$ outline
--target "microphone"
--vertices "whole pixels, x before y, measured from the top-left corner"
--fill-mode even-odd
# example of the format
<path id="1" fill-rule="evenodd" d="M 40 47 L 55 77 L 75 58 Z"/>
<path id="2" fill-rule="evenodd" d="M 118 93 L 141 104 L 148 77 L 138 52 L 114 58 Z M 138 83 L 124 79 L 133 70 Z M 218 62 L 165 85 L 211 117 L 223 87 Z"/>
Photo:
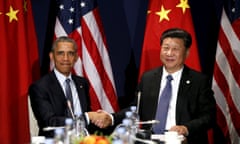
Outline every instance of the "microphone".
<path id="1" fill-rule="evenodd" d="M 54 127 L 55 126 L 51 127 L 52 126 L 43 128 L 43 131 L 50 131 L 60 128 L 64 129 L 66 127 L 62 126 L 58 126 Z"/>
<path id="2" fill-rule="evenodd" d="M 67 100 L 67 105 L 71 114 L 71 115 L 73 119 L 74 121 L 75 119 L 75 118 L 71 104 L 70 100 Z"/>
<path id="3" fill-rule="evenodd" d="M 161 121 L 155 120 L 147 120 L 149 121 L 144 121 L 136 122 L 136 124 L 142 124 L 140 125 L 147 124 L 157 124 Z"/>
<path id="4" fill-rule="evenodd" d="M 137 94 L 137 109 L 136 111 L 139 115 L 139 110 L 141 97 L 141 91 L 138 91 Z"/>

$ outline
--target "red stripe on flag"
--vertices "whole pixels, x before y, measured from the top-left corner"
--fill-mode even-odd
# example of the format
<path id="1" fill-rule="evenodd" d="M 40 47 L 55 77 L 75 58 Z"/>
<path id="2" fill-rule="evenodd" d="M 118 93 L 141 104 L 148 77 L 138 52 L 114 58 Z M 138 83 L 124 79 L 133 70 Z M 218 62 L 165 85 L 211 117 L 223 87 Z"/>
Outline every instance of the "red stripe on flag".
<path id="1" fill-rule="evenodd" d="M 217 119 L 218 121 L 217 122 L 220 128 L 222 128 L 222 132 L 225 137 L 226 143 L 229 144 L 231 143 L 231 140 L 228 127 L 226 121 L 226 119 L 220 108 L 217 106 Z"/>
<path id="2" fill-rule="evenodd" d="M 232 24 L 232 28 L 233 26 L 234 31 L 236 34 L 239 40 L 240 38 L 240 18 L 236 19 Z"/>
<path id="3" fill-rule="evenodd" d="M 104 32 L 102 23 L 98 10 L 98 8 L 96 8 L 92 11 L 93 13 L 93 17 L 94 15 L 97 24 L 99 28 L 100 34 L 101 32 L 101 37 L 103 41 L 106 48 L 107 48 L 106 45 L 107 47 L 106 43 L 107 45 L 106 38 Z"/>
<path id="4" fill-rule="evenodd" d="M 219 42 L 223 51 L 227 58 L 230 65 L 231 70 L 235 79 L 237 80 L 240 79 L 239 71 L 240 70 L 236 69 L 237 68 L 235 67 L 240 68 L 240 65 L 235 57 L 234 53 L 233 55 L 233 50 L 232 50 L 228 39 L 222 29 L 222 28 L 221 26 L 220 31 Z M 236 81 L 239 86 L 240 86 L 240 81 Z"/>
<path id="5" fill-rule="evenodd" d="M 214 68 L 215 71 L 213 72 L 217 73 L 215 75 L 215 79 L 218 85 L 222 91 L 228 104 L 230 113 L 234 127 L 239 128 L 240 128 L 240 124 L 239 122 L 240 118 L 240 114 L 236 108 L 232 98 L 233 97 L 230 91 L 230 88 L 227 81 L 224 76 L 224 75 L 219 68 L 217 64 L 216 64 Z M 239 136 L 240 134 L 240 129 L 236 129 L 236 130 L 238 134 Z"/>

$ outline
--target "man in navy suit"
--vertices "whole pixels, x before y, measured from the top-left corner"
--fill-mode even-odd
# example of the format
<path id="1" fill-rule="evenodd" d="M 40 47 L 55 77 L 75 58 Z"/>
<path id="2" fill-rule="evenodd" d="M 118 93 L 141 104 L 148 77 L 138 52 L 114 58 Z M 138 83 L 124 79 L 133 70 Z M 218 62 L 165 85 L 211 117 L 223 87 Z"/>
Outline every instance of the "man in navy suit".
<path id="1" fill-rule="evenodd" d="M 172 92 L 167 114 L 166 119 L 166 124 L 164 130 L 179 132 L 177 133 L 186 137 L 188 144 L 208 144 L 208 130 L 213 127 L 216 121 L 216 104 L 211 87 L 211 81 L 204 75 L 184 65 L 185 59 L 187 58 L 192 41 L 190 34 L 184 30 L 176 28 L 165 30 L 160 39 L 161 48 L 160 53 L 160 59 L 163 65 L 163 66 L 154 69 L 144 73 L 139 84 L 138 89 L 141 94 L 140 98 L 139 109 L 140 120 L 144 121 L 156 119 L 157 109 L 161 95 L 166 83 L 166 76 L 171 75 L 173 79 L 171 80 Z M 117 113 L 113 114 L 115 124 L 119 124 L 125 116 L 125 112 L 130 109 L 127 108 Z M 156 125 L 142 125 L 143 129 L 149 130 L 155 133 L 161 133 L 153 130 Z M 132 104 L 137 105 L 138 99 Z"/>
<path id="2" fill-rule="evenodd" d="M 90 104 L 89 89 L 89 85 L 88 81 L 84 78 L 79 76 L 73 75 L 71 72 L 74 65 L 77 59 L 77 46 L 74 40 L 70 38 L 62 36 L 58 38 L 53 44 L 52 49 L 49 55 L 52 62 L 54 62 L 54 69 L 48 74 L 43 77 L 39 80 L 30 85 L 29 89 L 29 93 L 31 102 L 31 106 L 39 127 L 39 135 L 49 137 L 53 137 L 53 131 L 44 131 L 43 128 L 51 126 L 65 126 L 65 119 L 68 117 L 72 118 L 76 114 L 83 114 L 85 119 L 88 124 L 90 123 L 92 119 L 97 118 L 94 112 L 89 112 L 91 111 Z M 69 79 L 71 95 L 71 104 L 66 95 L 66 79 Z M 91 133 L 98 129 L 93 125 L 89 125 L 89 130 Z M 98 115 L 99 119 L 102 116 Z"/>

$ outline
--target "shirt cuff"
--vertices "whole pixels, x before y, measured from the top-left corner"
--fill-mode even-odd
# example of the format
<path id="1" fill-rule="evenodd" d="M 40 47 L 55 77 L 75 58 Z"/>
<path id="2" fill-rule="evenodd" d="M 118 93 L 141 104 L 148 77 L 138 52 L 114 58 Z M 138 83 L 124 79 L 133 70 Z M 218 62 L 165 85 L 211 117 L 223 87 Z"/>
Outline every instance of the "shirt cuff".
<path id="1" fill-rule="evenodd" d="M 111 118 L 112 122 L 111 126 L 115 125 L 114 124 L 114 120 L 113 115 L 108 113 L 108 114 Z"/>
<path id="2" fill-rule="evenodd" d="M 83 113 L 85 114 L 85 118 L 86 118 L 87 125 L 91 124 L 90 123 L 89 117 L 87 112 Z"/>

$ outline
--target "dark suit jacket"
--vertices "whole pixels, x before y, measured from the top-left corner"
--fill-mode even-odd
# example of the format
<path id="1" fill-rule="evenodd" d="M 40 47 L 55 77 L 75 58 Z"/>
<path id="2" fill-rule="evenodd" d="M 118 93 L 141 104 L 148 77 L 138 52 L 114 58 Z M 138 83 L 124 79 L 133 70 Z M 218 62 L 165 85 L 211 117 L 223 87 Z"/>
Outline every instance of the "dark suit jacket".
<path id="1" fill-rule="evenodd" d="M 47 132 L 43 131 L 44 126 L 45 127 L 52 126 L 64 126 L 65 124 L 65 120 L 68 116 L 67 112 L 68 110 L 66 99 L 64 92 L 60 84 L 57 79 L 55 74 L 53 70 L 52 72 L 41 78 L 41 79 L 30 85 L 29 90 L 30 99 L 33 112 L 37 120 L 39 128 L 39 135 L 42 135 L 47 137 L 51 137 L 53 136 L 53 132 Z M 81 106 L 82 112 L 86 112 L 91 110 L 90 107 L 89 86 L 89 85 L 86 79 L 78 76 L 72 75 L 72 78 L 76 86 L 77 91 L 81 104 Z"/>
<path id="2" fill-rule="evenodd" d="M 213 96 L 213 92 L 211 89 L 211 81 L 207 79 L 207 77 L 202 74 L 191 69 L 185 66 L 183 70 L 178 91 L 176 109 L 176 125 L 184 125 L 188 128 L 189 134 L 187 138 L 189 144 L 208 144 L 207 130 L 214 126 L 216 119 L 216 105 L 215 100 Z M 160 67 L 145 73 L 142 77 L 141 81 L 138 88 L 141 92 L 141 96 L 139 112 L 140 118 L 143 121 L 155 119 L 156 112 L 160 87 L 161 78 L 163 69 L 163 67 Z M 121 119 L 124 118 L 124 112 L 129 109 L 125 109 L 118 113 L 114 114 L 114 116 L 116 123 L 120 123 Z M 143 129 L 151 130 L 152 126 L 150 125 L 143 125 Z M 136 101 L 134 104 L 136 105 Z"/>

